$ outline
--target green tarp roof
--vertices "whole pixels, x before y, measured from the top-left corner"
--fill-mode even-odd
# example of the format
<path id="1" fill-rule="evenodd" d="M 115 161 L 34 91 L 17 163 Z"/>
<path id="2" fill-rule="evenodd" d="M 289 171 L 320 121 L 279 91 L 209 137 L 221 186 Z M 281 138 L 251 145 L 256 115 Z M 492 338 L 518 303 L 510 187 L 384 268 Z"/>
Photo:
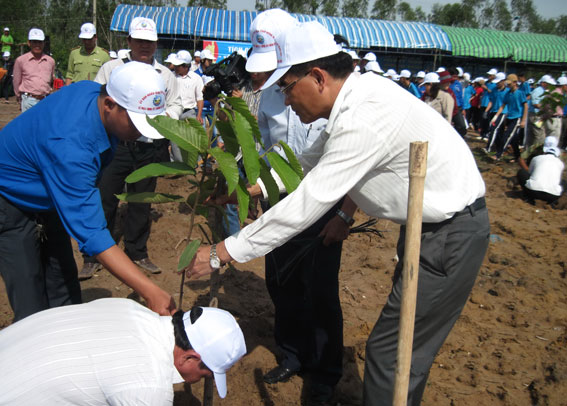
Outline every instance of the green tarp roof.
<path id="1" fill-rule="evenodd" d="M 498 58 L 511 59 L 515 61 L 558 63 L 567 63 L 567 39 L 553 35 L 516 32 L 500 31 L 484 29 L 461 28 L 445 26 L 441 26 L 449 38 L 452 44 L 452 54 L 456 56 L 466 56 L 482 58 Z"/>

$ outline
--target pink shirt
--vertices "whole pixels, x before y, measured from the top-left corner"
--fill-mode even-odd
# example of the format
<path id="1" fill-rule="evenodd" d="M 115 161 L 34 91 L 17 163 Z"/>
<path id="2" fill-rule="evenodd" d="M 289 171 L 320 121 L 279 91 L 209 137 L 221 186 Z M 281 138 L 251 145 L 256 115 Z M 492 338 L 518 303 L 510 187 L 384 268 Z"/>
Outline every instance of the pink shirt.
<path id="1" fill-rule="evenodd" d="M 38 96 L 45 96 L 51 92 L 51 86 L 54 74 L 55 62 L 53 58 L 43 53 L 39 59 L 35 58 L 31 52 L 27 52 L 16 59 L 13 72 L 13 85 L 15 93 L 18 97 L 23 93 L 27 93 Z"/>

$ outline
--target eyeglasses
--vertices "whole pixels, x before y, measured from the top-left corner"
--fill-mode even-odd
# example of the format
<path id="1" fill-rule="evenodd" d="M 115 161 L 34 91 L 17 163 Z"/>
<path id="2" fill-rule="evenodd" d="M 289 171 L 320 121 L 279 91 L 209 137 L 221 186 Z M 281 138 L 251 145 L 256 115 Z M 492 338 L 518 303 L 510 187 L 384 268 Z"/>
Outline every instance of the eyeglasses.
<path id="1" fill-rule="evenodd" d="M 307 76 L 311 73 L 311 70 L 310 70 L 305 73 L 299 78 L 282 88 L 281 86 L 279 91 L 285 95 L 288 95 L 288 92 L 301 80 Z"/>

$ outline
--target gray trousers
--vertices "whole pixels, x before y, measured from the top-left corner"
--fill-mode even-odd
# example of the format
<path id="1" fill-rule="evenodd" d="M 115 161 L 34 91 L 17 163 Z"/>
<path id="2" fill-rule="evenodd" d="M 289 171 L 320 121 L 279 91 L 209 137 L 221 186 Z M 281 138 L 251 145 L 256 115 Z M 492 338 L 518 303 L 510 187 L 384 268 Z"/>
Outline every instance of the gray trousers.
<path id="1" fill-rule="evenodd" d="M 412 360 L 408 399 L 408 405 L 418 406 L 421 401 L 431 366 L 437 353 L 459 316 L 471 291 L 488 246 L 490 232 L 487 209 L 483 208 L 476 211 L 467 209 L 452 219 L 436 224 L 423 224 L 422 233 L 417 300 Z M 397 352 L 397 345 L 402 289 L 402 270 L 404 253 L 405 227 L 402 226 L 398 243 L 398 255 L 400 260 L 395 270 L 392 290 L 379 318 L 367 342 L 364 381 L 364 406 L 391 406 L 393 398 Z"/>
<path id="2" fill-rule="evenodd" d="M 175 162 L 183 162 L 183 158 L 180 149 L 175 143 L 171 142 L 171 160 Z M 189 118 L 196 118 L 197 116 L 195 109 L 189 109 L 191 110 L 184 111 L 181 115 L 179 119 L 179 120 L 183 120 Z"/>

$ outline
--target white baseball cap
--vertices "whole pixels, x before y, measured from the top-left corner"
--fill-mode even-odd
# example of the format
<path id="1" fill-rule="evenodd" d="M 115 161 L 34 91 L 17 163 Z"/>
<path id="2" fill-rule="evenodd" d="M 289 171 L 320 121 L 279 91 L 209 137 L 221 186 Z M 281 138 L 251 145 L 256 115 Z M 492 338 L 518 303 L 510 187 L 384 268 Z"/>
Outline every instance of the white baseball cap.
<path id="1" fill-rule="evenodd" d="M 376 55 L 372 52 L 367 52 L 363 58 L 363 59 L 369 61 L 376 61 L 377 59 Z"/>
<path id="2" fill-rule="evenodd" d="M 360 58 L 356 52 L 357 51 L 351 50 L 349 51 L 348 52 L 348 53 L 351 57 L 353 60 L 359 60 Z"/>
<path id="3" fill-rule="evenodd" d="M 117 52 L 112 50 L 110 51 L 109 52 L 109 57 L 112 59 L 117 59 L 118 57 Z"/>
<path id="4" fill-rule="evenodd" d="M 365 71 L 370 71 L 378 73 L 384 73 L 379 64 L 377 61 L 370 61 L 364 66 Z"/>
<path id="5" fill-rule="evenodd" d="M 5 27 L 4 30 L 5 31 L 10 31 L 9 27 Z"/>
<path id="6" fill-rule="evenodd" d="M 3 54 L 3 58 L 9 58 L 11 54 L 10 51 L 4 51 Z"/>
<path id="7" fill-rule="evenodd" d="M 96 27 L 91 23 L 84 23 L 81 27 L 79 37 L 81 39 L 92 39 L 96 34 Z"/>
<path id="8" fill-rule="evenodd" d="M 498 72 L 498 70 L 494 68 L 490 69 L 487 73 L 489 75 L 496 75 Z"/>
<path id="9" fill-rule="evenodd" d="M 567 85 L 567 78 L 566 76 L 562 76 L 557 79 L 557 84 L 563 86 L 563 85 Z"/>
<path id="10" fill-rule="evenodd" d="M 173 63 L 175 60 L 177 54 L 175 53 L 170 53 L 164 61 L 164 63 Z"/>
<path id="11" fill-rule="evenodd" d="M 129 49 L 120 49 L 119 51 L 118 49 L 117 55 L 118 59 L 122 59 L 127 58 L 130 51 Z"/>
<path id="12" fill-rule="evenodd" d="M 544 82 L 552 85 L 556 85 L 557 83 L 554 78 L 549 75 L 545 74 L 547 75 L 544 75 L 540 78 L 539 83 Z"/>
<path id="13" fill-rule="evenodd" d="M 558 147 L 558 139 L 553 136 L 549 136 L 545 138 L 543 148 L 543 152 L 546 153 L 552 153 L 557 157 L 559 157 L 561 152 L 559 148 Z"/>
<path id="14" fill-rule="evenodd" d="M 246 63 L 246 70 L 249 72 L 267 72 L 275 70 L 277 66 L 277 59 L 275 46 L 276 42 L 276 37 L 289 28 L 298 24 L 298 21 L 285 11 L 278 9 L 271 9 L 258 14 L 251 24 L 249 32 L 253 48 L 252 52 Z"/>
<path id="15" fill-rule="evenodd" d="M 336 43 L 333 36 L 323 25 L 316 21 L 309 21 L 297 25 L 283 32 L 276 40 L 277 68 L 263 86 L 262 89 L 266 89 L 278 81 L 294 65 L 300 64 L 336 54 L 342 51 L 341 46 Z"/>
<path id="16" fill-rule="evenodd" d="M 190 65 L 192 58 L 190 54 L 187 50 L 181 50 L 176 53 L 178 54 L 174 54 L 173 61 L 170 62 L 174 65 L 177 66 L 184 64 Z"/>
<path id="17" fill-rule="evenodd" d="M 152 19 L 143 17 L 135 17 L 131 22 L 129 29 L 129 35 L 131 38 L 143 40 L 154 41 L 154 42 L 158 40 L 156 24 Z"/>
<path id="18" fill-rule="evenodd" d="M 386 71 L 385 76 L 393 78 L 396 76 L 397 76 L 397 72 L 393 69 L 391 68 Z"/>
<path id="19" fill-rule="evenodd" d="M 401 77 L 399 78 L 408 78 L 408 80 L 411 76 L 411 72 L 409 70 L 405 69 L 401 71 L 399 76 Z"/>
<path id="20" fill-rule="evenodd" d="M 30 41 L 34 40 L 39 41 L 43 41 L 45 40 L 45 36 L 43 31 L 41 29 L 37 28 L 31 28 L 28 34 L 28 40 Z"/>
<path id="21" fill-rule="evenodd" d="M 422 80 L 425 76 L 426 75 L 424 71 L 419 71 L 416 75 L 417 78 L 422 78 Z"/>
<path id="22" fill-rule="evenodd" d="M 468 81 L 472 80 L 471 79 L 470 73 L 466 72 L 462 74 L 464 75 L 463 76 L 464 80 Z"/>
<path id="23" fill-rule="evenodd" d="M 213 373 L 218 393 L 221 398 L 225 398 L 227 392 L 226 373 L 240 358 L 246 354 L 246 346 L 243 334 L 238 324 L 234 318 L 229 312 L 216 308 L 206 307 L 202 307 L 202 313 L 192 324 L 191 319 L 191 311 L 186 312 L 183 316 L 183 320 L 187 337 L 192 347 L 200 356 L 202 361 Z"/>
<path id="24" fill-rule="evenodd" d="M 444 71 L 447 69 L 444 67 L 440 66 L 436 71 L 436 73 L 439 73 Z"/>
<path id="25" fill-rule="evenodd" d="M 200 52 L 200 58 L 203 59 L 208 59 L 213 61 L 213 63 L 215 59 L 213 54 L 212 53 L 209 49 L 205 49 Z"/>
<path id="26" fill-rule="evenodd" d="M 460 67 L 456 67 L 457 73 L 458 71 L 458 76 L 461 77 L 463 76 L 464 72 L 462 68 Z"/>
<path id="27" fill-rule="evenodd" d="M 426 74 L 423 81 L 419 85 L 419 86 L 423 86 L 426 84 L 438 83 L 440 82 L 439 77 L 439 75 L 435 72 L 430 72 Z"/>
<path id="28" fill-rule="evenodd" d="M 506 79 L 506 77 L 505 73 L 501 72 L 497 72 L 494 79 L 493 78 L 492 83 L 499 83 L 501 81 Z"/>
<path id="29" fill-rule="evenodd" d="M 201 57 L 201 52 L 197 50 L 197 51 L 194 52 L 194 55 L 195 59 L 197 57 Z"/>
<path id="30" fill-rule="evenodd" d="M 118 105 L 127 110 L 130 118 L 135 126 L 142 135 L 151 139 L 160 139 L 165 137 L 160 135 L 158 131 L 147 122 L 146 115 L 151 118 L 165 113 L 165 101 L 166 97 L 165 88 L 165 84 L 161 76 L 151 65 L 144 63 L 133 61 L 117 67 L 111 72 L 106 88 L 108 95 L 115 100 Z"/>

